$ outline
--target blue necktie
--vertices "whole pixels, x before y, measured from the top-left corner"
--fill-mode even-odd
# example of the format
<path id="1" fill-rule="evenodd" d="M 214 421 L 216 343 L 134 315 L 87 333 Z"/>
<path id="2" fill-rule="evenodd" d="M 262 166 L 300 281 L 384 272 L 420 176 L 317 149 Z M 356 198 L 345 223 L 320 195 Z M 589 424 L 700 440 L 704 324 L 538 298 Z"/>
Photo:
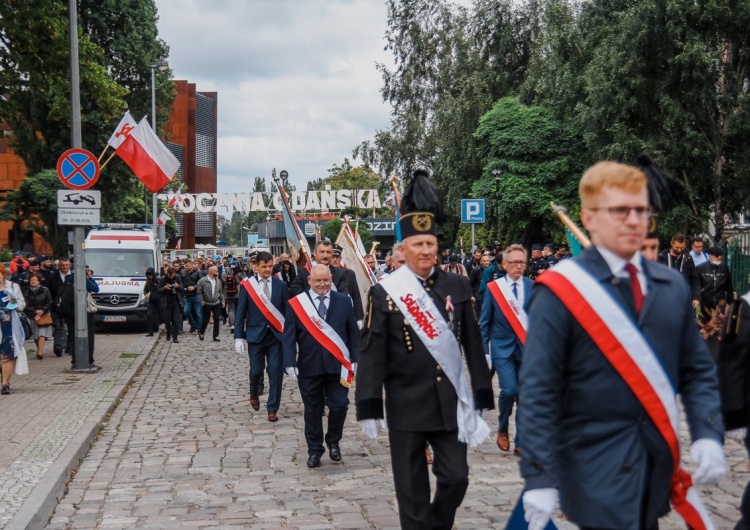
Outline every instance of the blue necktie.
<path id="1" fill-rule="evenodd" d="M 515 281 L 512 285 L 512 291 L 515 298 L 518 299 L 517 283 Z"/>
<path id="2" fill-rule="evenodd" d="M 317 298 L 319 301 L 318 312 L 319 316 L 323 319 L 325 319 L 327 311 L 325 304 L 325 296 L 318 296 Z"/>

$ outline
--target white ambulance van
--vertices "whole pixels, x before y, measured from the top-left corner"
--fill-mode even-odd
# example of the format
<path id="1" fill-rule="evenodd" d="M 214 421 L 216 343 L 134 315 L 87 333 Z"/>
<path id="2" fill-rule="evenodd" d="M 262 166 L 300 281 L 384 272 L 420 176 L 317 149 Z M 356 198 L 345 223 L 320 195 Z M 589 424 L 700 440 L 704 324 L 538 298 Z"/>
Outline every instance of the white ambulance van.
<path id="1" fill-rule="evenodd" d="M 152 267 L 158 276 L 161 262 L 158 243 L 150 225 L 140 224 L 106 224 L 97 226 L 88 233 L 85 242 L 85 262 L 93 271 L 93 278 L 99 286 L 99 293 L 93 294 L 98 310 L 95 316 L 95 321 L 106 326 L 116 325 L 126 323 L 147 324 L 147 302 L 144 298 L 143 290 L 146 279 L 145 274 L 147 268 Z"/>

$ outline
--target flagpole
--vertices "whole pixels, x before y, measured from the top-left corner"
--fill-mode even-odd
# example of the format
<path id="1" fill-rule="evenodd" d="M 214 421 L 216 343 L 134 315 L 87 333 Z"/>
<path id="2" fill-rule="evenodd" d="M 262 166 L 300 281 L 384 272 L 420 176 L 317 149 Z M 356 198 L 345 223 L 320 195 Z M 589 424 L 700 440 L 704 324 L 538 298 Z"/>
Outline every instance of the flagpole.
<path id="1" fill-rule="evenodd" d="M 304 258 L 302 266 L 306 266 L 309 268 L 311 260 L 306 250 L 306 241 L 304 237 L 301 233 L 295 217 L 293 215 L 286 195 L 286 191 L 281 183 L 279 178 L 276 174 L 275 167 L 272 171 L 272 177 L 279 191 L 280 197 L 282 201 L 282 205 L 291 221 L 292 227 L 300 245 L 300 257 Z"/>
<path id="2" fill-rule="evenodd" d="M 104 148 L 104 149 L 98 158 L 98 161 L 101 162 L 101 161 L 108 149 L 110 147 L 108 143 L 107 143 Z"/>
<path id="3" fill-rule="evenodd" d="M 103 170 L 116 154 L 116 151 L 113 151 L 113 152 L 105 162 L 104 164 L 100 166 L 100 171 Z"/>

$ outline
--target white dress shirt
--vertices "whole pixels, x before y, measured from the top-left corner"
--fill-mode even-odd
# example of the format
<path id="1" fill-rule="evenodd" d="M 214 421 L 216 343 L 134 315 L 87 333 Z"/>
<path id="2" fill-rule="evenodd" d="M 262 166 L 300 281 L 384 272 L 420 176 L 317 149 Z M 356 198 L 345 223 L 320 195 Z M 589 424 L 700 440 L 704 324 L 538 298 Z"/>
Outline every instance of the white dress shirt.
<path id="1" fill-rule="evenodd" d="M 522 308 L 525 300 L 525 292 L 523 282 L 523 275 L 514 281 L 507 273 L 504 277 L 508 284 L 512 294 L 513 290 L 513 284 L 515 283 L 517 287 L 517 299 Z"/>
<path id="2" fill-rule="evenodd" d="M 643 270 L 642 257 L 640 251 L 637 251 L 629 261 L 627 261 L 608 250 L 600 247 L 596 247 L 607 263 L 614 276 L 618 278 L 630 278 L 629 274 L 625 269 L 627 262 L 631 263 L 635 266 L 639 283 L 644 297 L 647 293 L 647 278 Z"/>

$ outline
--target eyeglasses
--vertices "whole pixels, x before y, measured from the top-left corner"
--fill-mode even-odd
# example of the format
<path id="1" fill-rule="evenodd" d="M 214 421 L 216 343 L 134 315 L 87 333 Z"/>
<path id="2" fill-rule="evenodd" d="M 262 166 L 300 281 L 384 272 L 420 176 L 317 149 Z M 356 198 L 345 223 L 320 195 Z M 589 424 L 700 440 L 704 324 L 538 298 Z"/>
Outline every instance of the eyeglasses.
<path id="1" fill-rule="evenodd" d="M 642 206 L 633 207 L 623 206 L 616 206 L 612 207 L 592 208 L 589 210 L 596 211 L 603 210 L 608 212 L 612 219 L 618 221 L 623 221 L 628 218 L 632 210 L 634 212 L 639 220 L 648 219 L 652 216 L 652 211 L 650 207 Z"/>
<path id="2" fill-rule="evenodd" d="M 505 262 L 512 266 L 525 266 L 527 262 L 523 261 L 507 261 Z"/>

